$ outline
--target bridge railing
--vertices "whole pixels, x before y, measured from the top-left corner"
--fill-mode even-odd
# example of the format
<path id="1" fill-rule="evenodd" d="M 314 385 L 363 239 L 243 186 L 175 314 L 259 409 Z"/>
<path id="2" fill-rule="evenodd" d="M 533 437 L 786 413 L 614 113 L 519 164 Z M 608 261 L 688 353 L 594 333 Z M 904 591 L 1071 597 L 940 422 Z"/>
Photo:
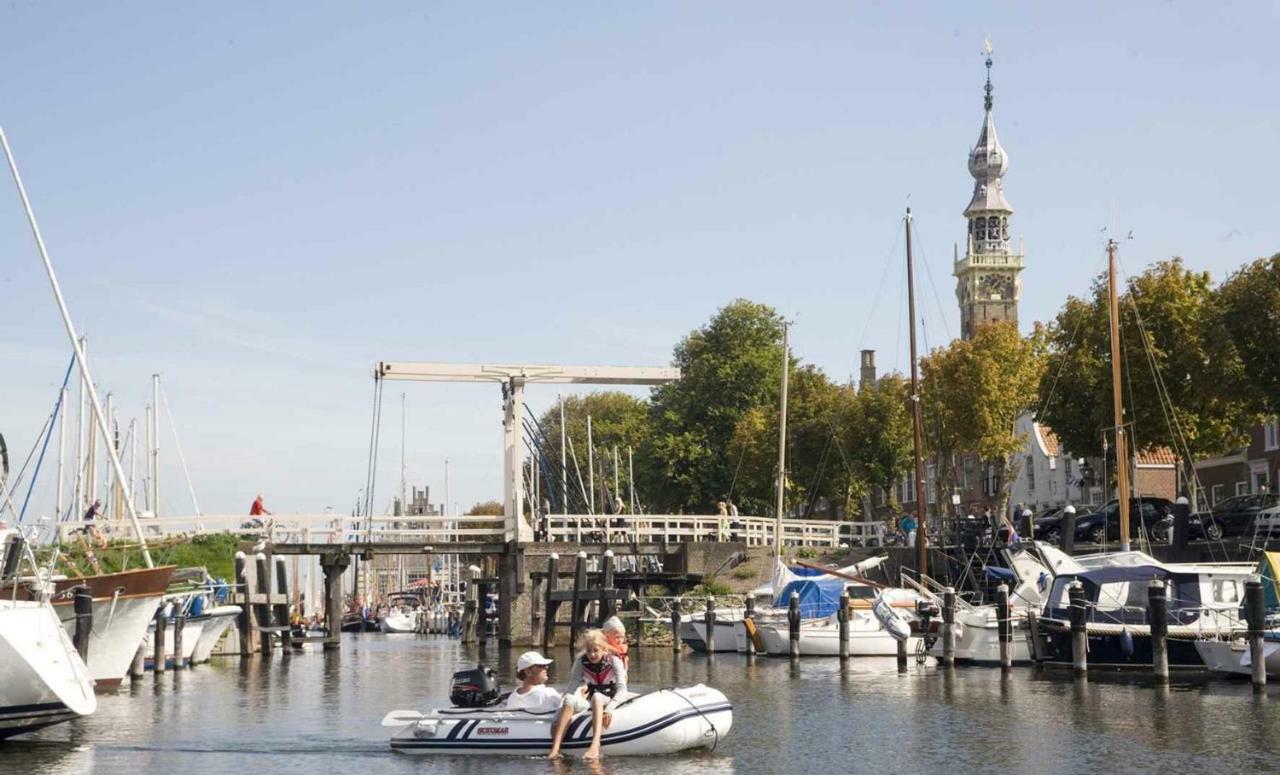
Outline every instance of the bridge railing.
<path id="1" fill-rule="evenodd" d="M 726 517 L 711 515 L 675 515 L 641 514 L 637 515 L 551 515 L 545 518 L 549 540 L 581 543 L 608 540 L 612 542 L 663 542 L 742 541 L 751 546 L 773 546 L 776 522 L 774 518 L 750 516 Z M 883 523 L 865 522 L 783 519 L 782 538 L 785 546 L 824 548 L 837 548 L 841 546 L 874 546 L 883 544 Z"/>
<path id="2" fill-rule="evenodd" d="M 362 517 L 328 514 L 276 514 L 257 516 L 239 514 L 143 518 L 139 520 L 145 537 L 156 539 L 175 536 L 190 536 L 225 533 L 265 538 L 278 542 L 335 543 L 349 541 L 420 541 L 424 543 L 452 541 L 503 541 L 505 536 L 506 518 L 502 516 L 424 516 L 419 515 Z M 58 528 L 60 540 L 69 541 L 89 527 L 106 539 L 134 537 L 133 528 L 128 520 L 99 519 L 89 522 L 76 521 L 59 523 Z"/>

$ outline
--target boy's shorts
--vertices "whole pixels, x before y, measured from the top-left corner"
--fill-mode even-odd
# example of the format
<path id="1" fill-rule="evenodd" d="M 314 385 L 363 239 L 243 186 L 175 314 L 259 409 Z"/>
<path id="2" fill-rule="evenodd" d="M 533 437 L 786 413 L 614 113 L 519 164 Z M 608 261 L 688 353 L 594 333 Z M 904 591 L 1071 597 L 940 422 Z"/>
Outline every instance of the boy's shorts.
<path id="1" fill-rule="evenodd" d="M 575 691 L 563 695 L 563 705 L 571 708 L 575 714 L 589 710 L 590 706 L 590 702 Z"/>

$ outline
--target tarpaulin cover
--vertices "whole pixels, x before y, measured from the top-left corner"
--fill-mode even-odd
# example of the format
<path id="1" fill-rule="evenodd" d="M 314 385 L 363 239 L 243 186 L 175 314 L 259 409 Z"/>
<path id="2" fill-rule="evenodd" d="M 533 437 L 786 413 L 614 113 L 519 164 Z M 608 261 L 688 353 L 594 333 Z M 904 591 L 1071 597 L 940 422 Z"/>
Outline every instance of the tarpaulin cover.
<path id="1" fill-rule="evenodd" d="M 829 616 L 837 611 L 841 595 L 847 582 L 842 579 L 824 575 L 816 578 L 798 579 L 790 582 L 784 586 L 780 594 L 775 597 L 775 606 L 787 609 L 793 591 L 798 594 L 801 618 L 806 619 L 822 618 Z"/>

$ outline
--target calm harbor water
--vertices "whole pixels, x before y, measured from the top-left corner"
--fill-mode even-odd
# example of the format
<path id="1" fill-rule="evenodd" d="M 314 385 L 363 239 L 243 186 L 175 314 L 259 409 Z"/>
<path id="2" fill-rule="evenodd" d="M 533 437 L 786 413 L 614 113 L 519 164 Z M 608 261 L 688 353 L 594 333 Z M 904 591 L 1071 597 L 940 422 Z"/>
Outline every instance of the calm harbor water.
<path id="1" fill-rule="evenodd" d="M 715 751 L 648 758 L 611 757 L 593 769 L 576 758 L 559 764 L 528 758 L 411 757 L 390 753 L 380 719 L 390 708 L 427 708 L 446 694 L 451 672 L 476 662 L 475 648 L 431 636 L 347 635 L 339 654 L 311 652 L 271 660 L 230 658 L 128 687 L 102 697 L 96 715 L 0 746 L 0 773 L 284 773 L 457 771 L 462 773 L 603 772 L 638 775 L 652 773 L 919 772 L 1007 771 L 1048 773 L 1161 771 L 1274 772 L 1280 747 L 1280 686 L 1261 698 L 1253 696 L 1247 683 L 1202 680 L 1157 689 L 1144 679 L 1096 675 L 1079 684 L 1066 675 L 1025 670 L 958 669 L 952 672 L 914 664 L 900 676 L 892 659 L 853 660 L 843 669 L 835 659 L 786 660 L 729 655 L 672 657 L 667 649 L 648 649 L 633 657 L 631 684 L 637 689 L 705 682 L 721 689 L 735 705 L 733 730 Z M 517 653 L 490 648 L 485 662 L 496 668 L 509 688 Z M 553 684 L 566 678 L 568 651 L 557 650 Z"/>

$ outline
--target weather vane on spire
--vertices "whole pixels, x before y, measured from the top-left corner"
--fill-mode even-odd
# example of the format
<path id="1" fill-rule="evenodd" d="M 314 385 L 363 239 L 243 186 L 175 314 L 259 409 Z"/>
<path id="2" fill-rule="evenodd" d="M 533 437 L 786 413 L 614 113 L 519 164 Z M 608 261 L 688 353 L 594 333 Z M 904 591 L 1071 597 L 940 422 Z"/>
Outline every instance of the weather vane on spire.
<path id="1" fill-rule="evenodd" d="M 985 63 L 987 70 L 987 79 L 985 87 L 985 97 L 984 102 L 985 110 L 989 111 L 992 109 L 993 101 L 992 93 L 993 89 L 991 82 L 992 53 L 993 48 L 989 35 L 985 40 L 984 48 L 985 58 Z"/>

